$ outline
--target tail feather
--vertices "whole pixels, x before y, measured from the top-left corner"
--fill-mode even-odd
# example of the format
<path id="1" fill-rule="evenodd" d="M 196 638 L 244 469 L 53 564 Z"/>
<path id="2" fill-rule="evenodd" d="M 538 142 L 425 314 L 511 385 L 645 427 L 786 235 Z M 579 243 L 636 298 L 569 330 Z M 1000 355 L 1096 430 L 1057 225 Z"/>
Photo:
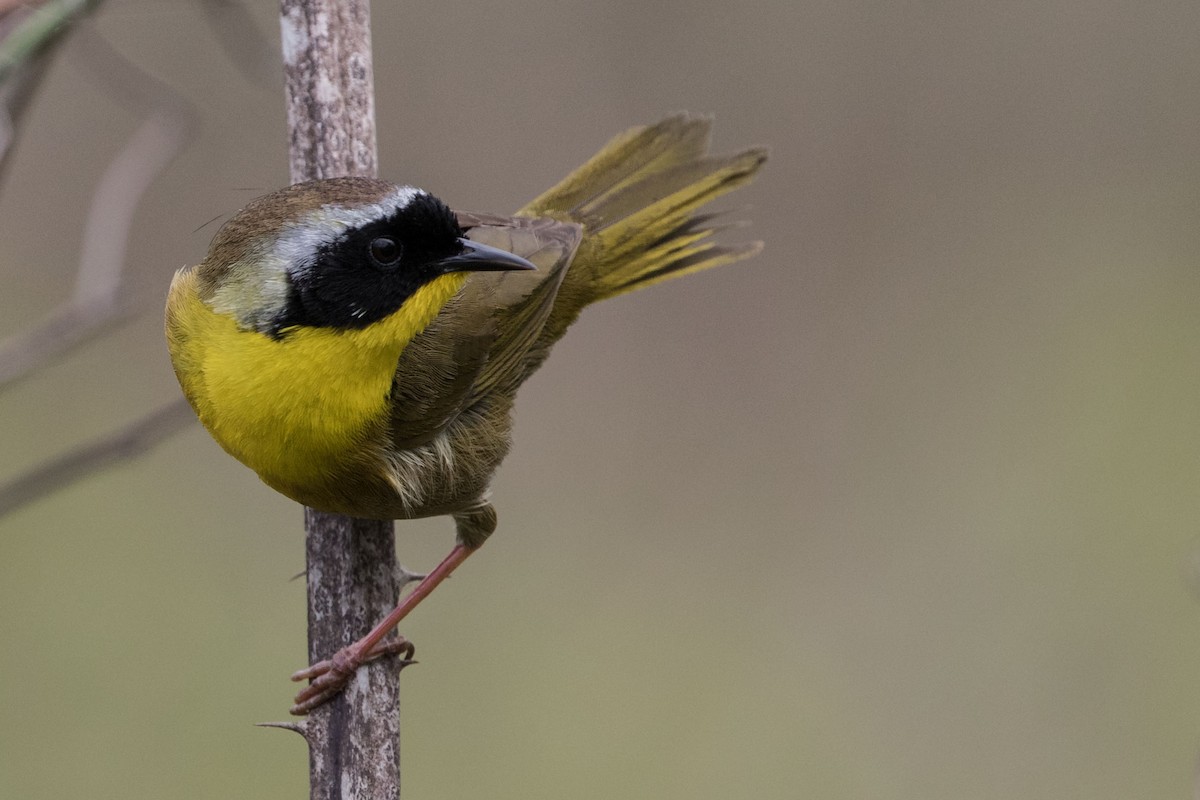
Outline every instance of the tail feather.
<path id="1" fill-rule="evenodd" d="M 547 216 L 584 225 L 585 237 L 566 277 L 560 299 L 573 307 L 555 310 L 572 318 L 584 305 L 673 278 L 747 258 L 762 250 L 760 242 L 729 246 L 715 243 L 710 237 L 718 228 L 709 224 L 714 214 L 695 214 L 699 208 L 719 196 L 751 181 L 766 158 L 766 151 L 758 147 L 726 157 L 707 156 L 712 118 L 680 113 L 650 127 L 632 129 L 616 137 L 593 158 L 518 213 L 530 216 Z"/>
<path id="2" fill-rule="evenodd" d="M 702 157 L 708 148 L 711 124 L 711 118 L 680 114 L 668 118 L 653 126 L 636 127 L 617 135 L 598 153 L 528 205 L 519 214 L 530 216 L 555 216 L 565 212 L 579 222 L 581 204 L 619 190 L 630 182 L 635 182 L 645 175 Z"/>

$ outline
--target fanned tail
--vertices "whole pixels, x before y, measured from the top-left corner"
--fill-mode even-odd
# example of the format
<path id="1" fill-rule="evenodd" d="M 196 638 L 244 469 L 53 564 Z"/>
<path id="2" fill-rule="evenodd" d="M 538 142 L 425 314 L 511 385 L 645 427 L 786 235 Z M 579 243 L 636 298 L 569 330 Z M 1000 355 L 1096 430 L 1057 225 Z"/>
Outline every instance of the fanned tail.
<path id="1" fill-rule="evenodd" d="M 752 148 L 731 156 L 708 156 L 712 118 L 683 113 L 670 117 L 652 126 L 635 128 L 615 137 L 597 155 L 520 211 L 521 216 L 541 216 L 583 224 L 585 237 L 566 277 L 549 326 L 552 337 L 561 332 L 585 305 L 674 278 L 747 258 L 761 251 L 761 241 L 727 246 L 711 239 L 719 227 L 711 224 L 715 214 L 696 215 L 697 209 L 719 196 L 751 181 L 768 155 L 764 148 Z"/>

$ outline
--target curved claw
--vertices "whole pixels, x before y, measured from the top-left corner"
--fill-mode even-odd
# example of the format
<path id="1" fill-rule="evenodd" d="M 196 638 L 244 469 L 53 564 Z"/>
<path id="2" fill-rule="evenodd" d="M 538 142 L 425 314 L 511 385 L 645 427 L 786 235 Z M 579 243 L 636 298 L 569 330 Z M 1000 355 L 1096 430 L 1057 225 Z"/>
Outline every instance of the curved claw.
<path id="1" fill-rule="evenodd" d="M 340 693 L 360 666 L 384 656 L 403 654 L 400 669 L 416 662 L 412 660 L 416 647 L 406 639 L 401 638 L 397 640 L 379 642 L 367 655 L 361 655 L 356 652 L 353 645 L 338 651 L 332 658 L 324 660 L 296 672 L 291 677 L 292 681 L 313 680 L 310 684 L 296 695 L 289 713 L 299 716 L 304 715 L 328 701 Z"/>

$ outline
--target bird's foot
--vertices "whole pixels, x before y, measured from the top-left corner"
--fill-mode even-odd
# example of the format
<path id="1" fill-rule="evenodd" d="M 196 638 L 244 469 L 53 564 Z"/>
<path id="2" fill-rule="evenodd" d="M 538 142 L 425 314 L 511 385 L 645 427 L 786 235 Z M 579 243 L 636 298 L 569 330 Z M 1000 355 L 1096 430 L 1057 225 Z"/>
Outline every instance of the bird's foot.
<path id="1" fill-rule="evenodd" d="M 379 642 L 365 654 L 359 653 L 356 645 L 351 645 L 340 650 L 331 657 L 294 673 L 291 677 L 292 681 L 312 680 L 312 682 L 294 698 L 294 703 L 289 712 L 294 715 L 302 716 L 330 700 L 343 690 L 358 668 L 369 662 L 385 656 L 402 654 L 400 668 L 415 663 L 412 659 L 416 647 L 401 636 L 398 640 Z"/>

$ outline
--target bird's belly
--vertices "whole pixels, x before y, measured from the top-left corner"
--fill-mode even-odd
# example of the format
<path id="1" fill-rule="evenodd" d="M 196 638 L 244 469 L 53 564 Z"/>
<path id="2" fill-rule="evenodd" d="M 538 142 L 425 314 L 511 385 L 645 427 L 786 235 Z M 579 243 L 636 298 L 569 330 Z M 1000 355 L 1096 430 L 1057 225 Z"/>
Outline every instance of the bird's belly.
<path id="1" fill-rule="evenodd" d="M 263 478 L 273 488 L 306 505 L 322 510 L 373 519 L 410 519 L 448 514 L 477 506 L 486 495 L 492 476 L 509 449 L 511 424 L 506 410 L 477 410 L 465 411 L 429 442 L 411 448 L 397 449 L 384 440 L 372 442 L 357 451 L 364 457 L 357 462 L 338 465 L 319 481 L 307 481 L 302 485 Z"/>
<path id="2" fill-rule="evenodd" d="M 476 506 L 486 494 L 493 474 L 509 450 L 511 425 L 507 411 L 476 410 L 461 413 L 448 427 L 429 442 L 414 448 L 387 452 L 382 457 L 382 474 L 390 494 L 395 518 L 414 518 L 444 514 Z"/>

